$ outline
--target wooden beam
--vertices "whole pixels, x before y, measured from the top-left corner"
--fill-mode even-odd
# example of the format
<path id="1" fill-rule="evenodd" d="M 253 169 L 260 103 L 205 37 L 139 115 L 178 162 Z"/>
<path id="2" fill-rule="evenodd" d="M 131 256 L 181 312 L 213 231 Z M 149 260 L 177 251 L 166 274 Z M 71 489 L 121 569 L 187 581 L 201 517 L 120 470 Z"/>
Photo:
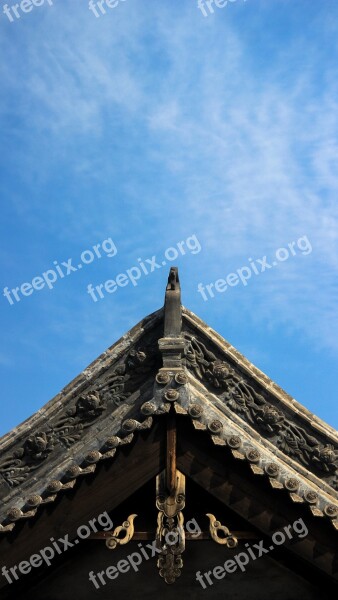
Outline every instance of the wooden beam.
<path id="1" fill-rule="evenodd" d="M 154 540 L 156 536 L 156 530 L 152 531 L 136 531 L 133 536 L 132 541 L 136 541 L 143 540 L 147 541 L 150 540 Z M 211 540 L 211 537 L 209 531 L 203 531 L 197 537 L 195 533 L 185 532 L 185 539 L 190 541 L 194 541 Z M 232 535 L 239 539 L 247 540 L 252 539 L 261 539 L 256 533 L 248 531 L 231 531 Z M 94 539 L 99 540 L 103 540 L 107 539 L 112 536 L 110 532 L 98 532 L 90 535 L 87 539 L 93 540 Z"/>
<path id="2" fill-rule="evenodd" d="M 201 444 L 197 443 L 196 435 L 185 427 L 184 434 L 179 436 L 179 450 L 177 460 L 178 469 L 243 518 L 247 520 L 249 524 L 261 531 L 263 535 L 271 536 L 275 530 L 279 530 L 302 518 L 308 529 L 308 534 L 302 538 L 295 537 L 287 547 L 287 551 L 296 554 L 321 571 L 337 578 L 334 563 L 336 548 L 335 533 L 331 525 L 323 519 L 316 520 L 305 505 L 293 504 L 284 491 L 278 491 L 270 489 L 266 479 L 252 475 L 247 464 L 242 464 L 231 457 L 226 449 L 213 446 L 205 437 L 201 436 Z M 315 548 L 320 549 L 320 557 L 315 556 Z M 178 422 L 180 432 L 183 423 Z"/>
<path id="3" fill-rule="evenodd" d="M 167 417 L 167 437 L 166 460 L 166 486 L 171 496 L 175 494 L 176 482 L 176 470 L 177 466 L 176 461 L 176 417 L 172 407 Z"/>

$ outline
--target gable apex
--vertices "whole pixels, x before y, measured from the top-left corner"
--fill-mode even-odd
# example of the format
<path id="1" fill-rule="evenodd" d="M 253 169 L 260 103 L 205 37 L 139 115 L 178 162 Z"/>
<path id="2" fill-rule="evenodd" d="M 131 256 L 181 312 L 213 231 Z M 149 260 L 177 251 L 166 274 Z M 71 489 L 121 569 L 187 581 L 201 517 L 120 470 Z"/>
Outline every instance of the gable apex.
<path id="1" fill-rule="evenodd" d="M 137 439 L 139 434 L 149 429 L 173 407 L 178 416 L 190 418 L 197 435 L 205 431 L 215 446 L 221 446 L 236 459 L 247 462 L 255 475 L 265 478 L 274 490 L 285 490 L 293 503 L 305 503 L 313 515 L 323 517 L 338 529 L 337 432 L 288 395 L 219 335 L 181 304 L 181 293 L 178 270 L 171 268 L 166 289 L 164 307 L 145 318 L 91 364 L 59 394 L 25 422 L 0 440 L 1 457 L 0 462 L 0 532 L 12 531 L 17 522 L 34 516 L 44 505 L 54 501 L 62 493 L 75 486 L 79 478 L 94 473 L 100 462 L 113 460 L 120 448 Z"/>

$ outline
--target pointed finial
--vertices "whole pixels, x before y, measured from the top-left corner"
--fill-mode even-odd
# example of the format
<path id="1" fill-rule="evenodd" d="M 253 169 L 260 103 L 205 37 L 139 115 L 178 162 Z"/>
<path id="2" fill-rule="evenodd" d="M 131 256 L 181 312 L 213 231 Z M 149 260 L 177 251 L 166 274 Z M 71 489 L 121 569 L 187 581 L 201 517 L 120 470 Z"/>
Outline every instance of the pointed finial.
<path id="1" fill-rule="evenodd" d="M 181 323 L 182 319 L 181 314 L 181 292 L 178 271 L 178 267 L 171 267 L 169 274 L 167 287 L 166 287 L 164 311 L 164 337 L 178 337 L 181 333 Z"/>

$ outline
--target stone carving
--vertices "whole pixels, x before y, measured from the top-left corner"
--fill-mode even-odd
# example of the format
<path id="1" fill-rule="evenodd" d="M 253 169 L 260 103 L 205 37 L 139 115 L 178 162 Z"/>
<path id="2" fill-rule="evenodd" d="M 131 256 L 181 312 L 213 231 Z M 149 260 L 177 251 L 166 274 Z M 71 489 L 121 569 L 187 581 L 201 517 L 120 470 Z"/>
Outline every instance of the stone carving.
<path id="1" fill-rule="evenodd" d="M 75 411 L 75 415 L 81 419 L 86 422 L 91 421 L 95 419 L 100 416 L 105 409 L 106 405 L 100 397 L 100 394 L 96 391 L 84 395 L 80 396 L 80 397 L 76 404 Z"/>
<path id="2" fill-rule="evenodd" d="M 59 440 L 69 447 L 81 438 L 83 430 L 85 429 L 107 409 L 108 404 L 112 402 L 116 406 L 118 406 L 127 399 L 132 392 L 143 382 L 146 374 L 152 369 L 154 363 L 154 359 L 149 348 L 148 354 L 144 349 L 132 349 L 128 354 L 123 364 L 118 365 L 108 379 L 101 383 L 96 385 L 95 389 L 83 395 L 78 399 L 74 408 L 70 410 L 64 415 L 53 425 L 53 429 Z"/>
<path id="3" fill-rule="evenodd" d="M 303 428 L 290 421 L 280 409 L 272 405 L 242 376 L 238 373 L 227 363 L 218 359 L 201 341 L 185 333 L 186 344 L 185 353 L 185 364 L 195 375 L 198 379 L 220 391 L 222 398 L 227 406 L 258 429 L 268 437 L 272 438 L 283 452 L 304 465 L 313 469 L 323 476 L 328 476 L 336 473 L 338 453 L 331 444 L 323 445 Z M 332 482 L 335 487 L 338 483 Z"/>
<path id="4" fill-rule="evenodd" d="M 12 455 L 0 463 L 0 473 L 11 487 L 15 487 L 24 481 L 32 471 L 39 467 L 42 462 L 46 459 L 54 447 L 54 439 L 52 433 L 41 432 L 37 432 L 26 439 L 22 447 L 18 448 Z"/>
<path id="5" fill-rule="evenodd" d="M 87 391 L 80 395 L 75 404 L 50 424 L 51 430 L 33 433 L 26 439 L 22 447 L 17 449 L 13 454 L 0 463 L 0 473 L 11 487 L 19 486 L 29 475 L 33 470 L 37 469 L 53 450 L 56 444 L 60 442 L 68 448 L 81 439 L 85 430 L 108 409 L 108 403 L 112 403 L 117 406 L 127 399 L 138 387 L 144 380 L 147 373 L 157 369 L 155 346 L 152 342 L 146 347 L 132 349 L 127 355 L 123 363 L 118 366 L 104 383 L 96 385 L 95 389 Z"/>
<path id="6" fill-rule="evenodd" d="M 314 448 L 312 458 L 313 462 L 317 465 L 317 462 L 319 468 L 325 472 L 334 472 L 336 467 L 337 457 L 337 451 L 335 451 L 334 446 L 329 444 L 323 447 Z"/>
<path id="7" fill-rule="evenodd" d="M 117 407 L 123 402 L 144 382 L 147 375 L 157 368 L 158 353 L 155 346 L 152 342 L 149 346 L 132 349 L 129 353 L 124 363 L 117 366 L 107 381 L 99 385 L 97 388 L 105 402 L 113 402 Z"/>
<path id="8" fill-rule="evenodd" d="M 53 424 L 53 433 L 58 440 L 68 447 L 72 445 L 80 439 L 85 429 L 90 426 L 92 422 L 100 416 L 106 408 L 106 405 L 100 396 L 99 391 L 93 391 L 81 395 L 77 401 L 74 407 L 70 409 Z"/>
<path id="9" fill-rule="evenodd" d="M 44 460 L 54 448 L 53 440 L 51 435 L 44 432 L 34 434 L 28 438 L 24 444 L 23 455 L 29 456 L 34 461 Z"/>
<path id="10" fill-rule="evenodd" d="M 15 487 L 24 481 L 28 475 L 30 468 L 24 465 L 22 461 L 14 458 L 14 455 L 0 464 L 0 473 L 11 487 Z"/>

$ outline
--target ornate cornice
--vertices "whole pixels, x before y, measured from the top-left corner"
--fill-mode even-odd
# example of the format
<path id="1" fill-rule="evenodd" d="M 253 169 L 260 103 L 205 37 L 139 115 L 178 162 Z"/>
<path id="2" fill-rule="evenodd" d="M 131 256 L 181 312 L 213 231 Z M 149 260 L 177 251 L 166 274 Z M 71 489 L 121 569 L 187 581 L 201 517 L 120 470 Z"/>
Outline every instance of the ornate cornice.
<path id="1" fill-rule="evenodd" d="M 177 414 L 188 416 L 196 430 L 208 433 L 213 444 L 223 447 L 237 459 L 248 463 L 254 475 L 266 478 L 275 491 L 286 490 L 293 503 L 305 503 L 314 516 L 327 518 L 338 529 L 338 510 L 337 495 L 332 488 L 324 487 L 315 477 L 309 478 L 305 469 L 301 470 L 284 456 L 281 451 L 267 445 L 264 440 L 225 415 L 215 403 L 210 395 L 205 395 L 202 386 L 196 383 L 187 369 L 179 371 L 161 368 L 156 377 L 152 396 L 144 402 L 141 397 L 136 401 L 137 406 L 130 407 L 119 422 L 115 422 L 115 434 L 102 436 L 102 442 L 97 444 L 96 448 L 87 449 L 82 445 L 81 452 L 70 462 L 58 466 L 46 481 L 44 488 L 39 482 L 31 486 L 24 501 L 21 493 L 18 502 L 13 498 L 4 517 L 0 531 L 11 531 L 18 520 L 34 516 L 41 505 L 55 501 L 58 494 L 74 486 L 78 477 L 93 473 L 102 460 L 113 459 L 119 447 L 130 443 L 138 431 L 151 428 L 153 424 L 153 418 L 166 414 L 173 404 Z"/>
<path id="2" fill-rule="evenodd" d="M 213 444 L 222 447 L 237 459 L 246 462 L 255 476 L 266 478 L 274 490 L 286 490 L 292 502 L 306 504 L 313 515 L 327 518 L 337 529 L 338 521 L 336 469 L 337 465 L 336 432 L 305 409 L 250 363 L 222 338 L 180 304 L 180 290 L 177 272 L 172 270 L 166 291 L 165 308 L 146 318 L 96 360 L 58 395 L 28 420 L 0 440 L 0 524 L 0 533 L 12 530 L 17 521 L 34 516 L 40 507 L 55 500 L 60 493 L 74 486 L 78 478 L 93 473 L 101 461 L 114 458 L 119 447 L 130 443 L 138 431 L 150 428 L 155 418 L 167 413 L 173 404 L 177 413 L 190 418 L 195 429 L 208 434 Z"/>
<path id="3" fill-rule="evenodd" d="M 259 435 L 278 447 L 284 454 L 300 464 L 337 490 L 338 486 L 337 473 L 338 456 L 336 432 L 318 419 L 288 395 L 251 364 L 228 344 L 203 324 L 191 313 L 184 308 L 183 333 L 185 341 L 184 364 L 192 375 L 223 404 L 228 416 L 232 413 L 251 426 Z"/>
<path id="4" fill-rule="evenodd" d="M 32 488 L 38 487 L 55 468 L 68 468 L 69 456 L 76 458 L 82 453 L 85 446 L 90 451 L 94 439 L 101 438 L 103 430 L 116 431 L 116 423 L 121 423 L 125 415 L 135 404 L 138 398 L 147 399 L 152 393 L 152 384 L 160 363 L 160 355 L 157 341 L 163 331 L 163 310 L 155 313 L 143 321 L 103 354 L 58 395 L 27 421 L 1 439 L 0 444 L 0 497 L 2 504 L 0 516 L 5 505 L 15 503 L 15 498 L 20 497 Z"/>

